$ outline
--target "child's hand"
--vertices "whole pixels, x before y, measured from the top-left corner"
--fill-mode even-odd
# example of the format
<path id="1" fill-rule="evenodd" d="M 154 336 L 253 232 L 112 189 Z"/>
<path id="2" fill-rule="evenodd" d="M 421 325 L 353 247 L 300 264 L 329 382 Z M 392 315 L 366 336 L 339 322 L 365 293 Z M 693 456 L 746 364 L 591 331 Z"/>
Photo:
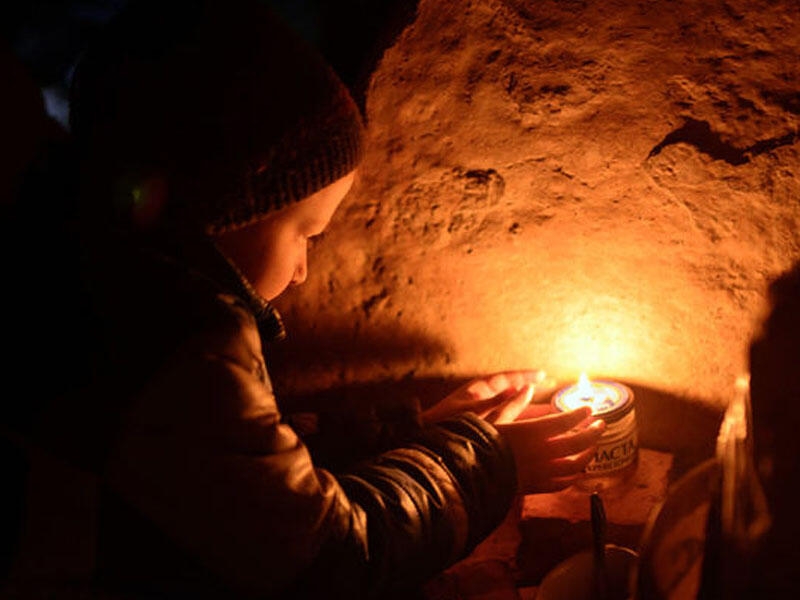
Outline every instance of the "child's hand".
<path id="1" fill-rule="evenodd" d="M 529 405 L 535 390 L 535 385 L 543 381 L 545 376 L 543 372 L 538 370 L 519 370 L 502 372 L 470 381 L 422 413 L 423 422 L 431 423 L 467 412 L 472 412 L 494 423 L 512 422 Z"/>
<path id="2" fill-rule="evenodd" d="M 583 476 L 583 470 L 593 457 L 596 445 L 605 428 L 605 421 L 591 417 L 591 409 L 585 407 L 566 413 L 554 413 L 546 406 L 531 406 L 519 421 L 507 422 L 496 422 L 495 426 L 508 442 L 514 455 L 517 468 L 519 493 L 526 494 L 557 491 L 569 486 Z M 537 410 L 551 413 L 535 416 Z"/>

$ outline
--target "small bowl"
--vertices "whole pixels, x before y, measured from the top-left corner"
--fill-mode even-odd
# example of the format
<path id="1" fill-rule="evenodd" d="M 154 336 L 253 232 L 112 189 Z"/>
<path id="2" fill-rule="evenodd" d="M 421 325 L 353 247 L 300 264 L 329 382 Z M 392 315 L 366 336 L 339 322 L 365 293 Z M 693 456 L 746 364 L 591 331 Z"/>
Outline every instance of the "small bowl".
<path id="1" fill-rule="evenodd" d="M 594 560 L 592 551 L 585 551 L 572 556 L 558 564 L 543 578 L 536 594 L 536 600 L 594 600 L 598 598 L 594 585 Z M 632 597 L 631 577 L 639 555 L 632 549 L 607 543 L 605 550 L 605 561 L 609 576 L 609 592 L 606 600 L 625 600 Z"/>

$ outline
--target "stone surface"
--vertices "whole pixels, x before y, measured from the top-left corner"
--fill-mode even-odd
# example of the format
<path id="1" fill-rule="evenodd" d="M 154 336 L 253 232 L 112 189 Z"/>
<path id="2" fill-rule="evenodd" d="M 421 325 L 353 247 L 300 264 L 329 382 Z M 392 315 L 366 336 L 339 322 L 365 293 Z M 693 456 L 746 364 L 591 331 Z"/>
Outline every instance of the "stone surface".
<path id="1" fill-rule="evenodd" d="M 607 518 L 610 523 L 625 525 L 642 525 L 646 523 L 654 509 L 666 498 L 673 458 L 671 454 L 644 448 L 639 450 L 639 463 L 635 472 L 626 481 L 603 490 L 599 492 L 604 505 Z M 588 483 L 585 487 L 572 486 L 556 493 L 530 495 L 525 497 L 521 515 L 522 520 L 528 518 L 562 519 L 572 523 L 590 520 L 588 496 L 592 492 L 587 490 L 592 486 Z"/>
<path id="2" fill-rule="evenodd" d="M 486 0 L 422 0 L 416 19 L 385 54 L 373 77 L 368 96 L 369 147 L 356 186 L 311 254 L 309 281 L 278 301 L 291 333 L 288 342 L 270 351 L 277 390 L 285 395 L 388 381 L 467 377 L 496 370 L 531 366 L 543 368 L 559 381 L 573 381 L 580 372 L 619 379 L 677 400 L 672 415 L 682 415 L 680 402 L 720 410 L 731 396 L 736 376 L 747 370 L 746 347 L 763 311 L 765 283 L 800 257 L 800 198 L 798 126 L 800 111 L 800 5 L 793 0 L 556 1 Z M 688 421 L 659 430 L 660 443 L 680 445 L 700 435 Z"/>

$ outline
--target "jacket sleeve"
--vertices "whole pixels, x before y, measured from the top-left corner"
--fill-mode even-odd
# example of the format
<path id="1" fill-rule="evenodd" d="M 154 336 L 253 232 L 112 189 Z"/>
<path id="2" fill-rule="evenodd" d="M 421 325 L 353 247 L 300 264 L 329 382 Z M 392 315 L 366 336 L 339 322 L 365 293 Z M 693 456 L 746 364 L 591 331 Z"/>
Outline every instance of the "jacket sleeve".
<path id="1" fill-rule="evenodd" d="M 430 428 L 414 443 L 382 454 L 338 478 L 341 487 L 348 498 L 365 513 L 366 526 L 352 534 L 367 541 L 362 586 L 374 594 L 396 589 L 404 584 L 417 584 L 431 577 L 465 555 L 500 523 L 510 507 L 515 488 L 514 470 L 511 457 L 495 430 L 484 421 L 470 413 Z M 317 561 L 330 562 L 322 552 Z"/>
<path id="2" fill-rule="evenodd" d="M 145 389 L 128 413 L 107 465 L 108 481 L 118 494 L 159 527 L 177 544 L 234 587 L 257 596 L 276 595 L 334 597 L 333 590 L 358 598 L 381 594 L 404 582 L 420 582 L 457 560 L 500 523 L 510 506 L 515 486 L 513 462 L 496 431 L 477 417 L 468 414 L 424 431 L 407 445 L 382 454 L 346 473 L 335 474 L 315 467 L 306 448 L 291 428 L 282 423 L 264 366 L 256 330 L 244 322 L 238 329 L 195 340 Z M 195 351 L 191 348 L 218 348 L 215 352 Z"/>

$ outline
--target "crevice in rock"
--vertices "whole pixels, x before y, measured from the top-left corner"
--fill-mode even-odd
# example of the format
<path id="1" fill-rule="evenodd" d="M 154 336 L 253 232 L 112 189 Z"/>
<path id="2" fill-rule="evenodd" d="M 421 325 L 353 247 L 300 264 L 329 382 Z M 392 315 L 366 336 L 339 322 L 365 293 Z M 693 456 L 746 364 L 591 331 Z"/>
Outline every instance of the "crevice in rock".
<path id="1" fill-rule="evenodd" d="M 381 301 L 387 298 L 389 294 L 388 290 L 384 286 L 379 293 L 373 295 L 364 301 L 362 303 L 362 309 L 365 314 L 366 318 L 370 317 L 373 311 Z"/>
<path id="2" fill-rule="evenodd" d="M 798 138 L 798 132 L 790 132 L 784 135 L 759 141 L 747 147 L 741 148 L 723 140 L 718 132 L 714 131 L 707 121 L 687 118 L 682 126 L 669 133 L 663 140 L 653 147 L 648 155 L 648 159 L 657 155 L 667 146 L 679 143 L 685 143 L 693 146 L 699 151 L 716 160 L 722 160 L 731 165 L 736 166 L 748 163 L 752 157 L 768 152 L 778 147 L 793 144 Z"/>

